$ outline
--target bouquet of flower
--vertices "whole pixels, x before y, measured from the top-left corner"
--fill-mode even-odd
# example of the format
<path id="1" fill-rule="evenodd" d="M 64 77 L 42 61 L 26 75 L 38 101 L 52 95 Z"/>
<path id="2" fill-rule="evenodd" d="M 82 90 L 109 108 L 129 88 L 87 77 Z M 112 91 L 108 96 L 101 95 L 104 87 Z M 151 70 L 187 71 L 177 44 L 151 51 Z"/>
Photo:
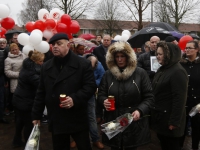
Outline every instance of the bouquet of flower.
<path id="1" fill-rule="evenodd" d="M 30 136 L 29 137 L 29 138 L 26 144 L 25 150 L 39 150 L 39 145 L 40 135 L 40 131 L 38 125 L 38 124 L 34 126 Z"/>
<path id="2" fill-rule="evenodd" d="M 189 113 L 189 116 L 193 117 L 194 116 L 198 113 L 200 113 L 200 104 L 197 104 L 197 105 L 193 107 Z"/>
<path id="3" fill-rule="evenodd" d="M 107 123 L 101 125 L 102 129 L 102 130 L 108 137 L 110 139 L 119 133 L 124 131 L 131 123 L 133 120 L 133 118 L 132 114 L 128 113 L 127 113 L 123 115 L 118 117 L 114 120 Z"/>

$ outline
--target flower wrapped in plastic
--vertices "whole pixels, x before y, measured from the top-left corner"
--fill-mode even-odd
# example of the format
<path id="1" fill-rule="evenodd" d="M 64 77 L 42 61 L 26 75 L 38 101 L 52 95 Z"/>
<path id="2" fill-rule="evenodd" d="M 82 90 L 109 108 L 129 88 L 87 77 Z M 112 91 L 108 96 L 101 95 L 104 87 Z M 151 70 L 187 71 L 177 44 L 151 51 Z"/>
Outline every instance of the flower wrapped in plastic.
<path id="1" fill-rule="evenodd" d="M 40 135 L 40 131 L 38 125 L 38 124 L 34 126 L 32 131 L 26 144 L 25 150 L 39 150 L 39 145 Z"/>
<path id="2" fill-rule="evenodd" d="M 193 107 L 189 113 L 189 116 L 193 117 L 194 116 L 198 113 L 200 113 L 200 104 L 197 104 L 197 105 Z"/>
<path id="3" fill-rule="evenodd" d="M 107 123 L 101 125 L 102 129 L 102 130 L 108 137 L 110 139 L 112 138 L 119 133 L 124 131 L 131 123 L 133 121 L 133 117 L 132 114 L 128 113 L 127 113 L 123 115 L 118 117 L 114 120 Z"/>

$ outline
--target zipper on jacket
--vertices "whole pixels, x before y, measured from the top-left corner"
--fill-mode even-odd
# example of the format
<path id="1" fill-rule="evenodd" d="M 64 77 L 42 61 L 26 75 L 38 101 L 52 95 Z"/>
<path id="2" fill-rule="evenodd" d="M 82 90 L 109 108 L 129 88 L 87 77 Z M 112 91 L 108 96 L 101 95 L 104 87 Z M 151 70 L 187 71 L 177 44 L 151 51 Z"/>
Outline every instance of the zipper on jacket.
<path id="1" fill-rule="evenodd" d="M 135 81 L 133 79 L 133 85 L 134 83 L 137 88 L 139 93 L 140 93 L 140 91 Z"/>
<path id="2" fill-rule="evenodd" d="M 108 89 L 108 97 L 109 95 L 109 91 L 111 87 L 113 84 L 113 82 L 112 82 Z"/>

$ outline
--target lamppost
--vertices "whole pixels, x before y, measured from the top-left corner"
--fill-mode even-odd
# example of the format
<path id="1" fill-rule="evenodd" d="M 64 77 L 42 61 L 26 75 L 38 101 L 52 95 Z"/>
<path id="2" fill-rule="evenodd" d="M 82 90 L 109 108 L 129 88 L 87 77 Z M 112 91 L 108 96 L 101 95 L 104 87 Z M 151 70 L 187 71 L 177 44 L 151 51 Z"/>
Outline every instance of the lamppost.
<path id="1" fill-rule="evenodd" d="M 153 22 L 153 0 L 151 0 L 151 22 Z"/>

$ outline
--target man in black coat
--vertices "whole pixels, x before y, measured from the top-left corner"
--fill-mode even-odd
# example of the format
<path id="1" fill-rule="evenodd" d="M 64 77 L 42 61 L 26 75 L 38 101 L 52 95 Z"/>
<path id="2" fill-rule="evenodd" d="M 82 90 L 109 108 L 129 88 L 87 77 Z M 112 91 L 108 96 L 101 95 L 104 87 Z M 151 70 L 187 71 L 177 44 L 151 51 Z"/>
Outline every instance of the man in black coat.
<path id="1" fill-rule="evenodd" d="M 5 94 L 4 96 L 4 90 L 6 84 L 7 86 L 7 79 L 4 73 L 4 61 L 7 57 L 7 55 L 8 55 L 6 50 L 5 50 L 7 42 L 8 41 L 4 38 L 0 38 L 0 123 L 3 123 L 8 124 L 8 122 L 4 117 L 4 113 L 5 105 L 4 98 Z"/>
<path id="2" fill-rule="evenodd" d="M 105 72 L 107 69 L 106 61 L 105 57 L 107 52 L 108 47 L 111 45 L 111 39 L 110 35 L 104 35 L 103 38 L 103 42 L 100 46 L 95 48 L 93 51 L 93 53 L 101 63 L 104 68 Z"/>
<path id="3" fill-rule="evenodd" d="M 155 72 L 153 71 L 151 71 L 151 64 L 150 60 L 151 56 L 155 56 L 155 51 L 157 48 L 157 44 L 160 40 L 161 39 L 157 36 L 152 36 L 150 39 L 150 51 L 148 52 L 146 52 L 140 55 L 138 59 L 138 67 L 140 67 L 147 71 L 147 75 L 148 74 L 151 81 L 152 81 L 155 74 Z"/>
<path id="4" fill-rule="evenodd" d="M 89 137 L 87 107 L 87 102 L 94 93 L 96 89 L 96 85 L 92 68 L 90 62 L 85 59 L 78 56 L 69 50 L 70 45 L 68 37 L 65 33 L 57 33 L 50 39 L 49 43 L 52 44 L 52 52 L 54 57 L 43 64 L 41 72 L 41 77 L 39 86 L 36 95 L 32 113 L 33 119 L 33 124 L 40 124 L 40 120 L 42 116 L 45 104 L 48 112 L 48 117 L 49 129 L 52 133 L 53 147 L 54 150 L 70 150 L 70 135 L 74 139 L 77 144 L 77 148 L 80 150 L 91 150 L 91 147 Z M 66 100 L 60 102 L 59 98 L 61 94 L 66 94 Z"/>

